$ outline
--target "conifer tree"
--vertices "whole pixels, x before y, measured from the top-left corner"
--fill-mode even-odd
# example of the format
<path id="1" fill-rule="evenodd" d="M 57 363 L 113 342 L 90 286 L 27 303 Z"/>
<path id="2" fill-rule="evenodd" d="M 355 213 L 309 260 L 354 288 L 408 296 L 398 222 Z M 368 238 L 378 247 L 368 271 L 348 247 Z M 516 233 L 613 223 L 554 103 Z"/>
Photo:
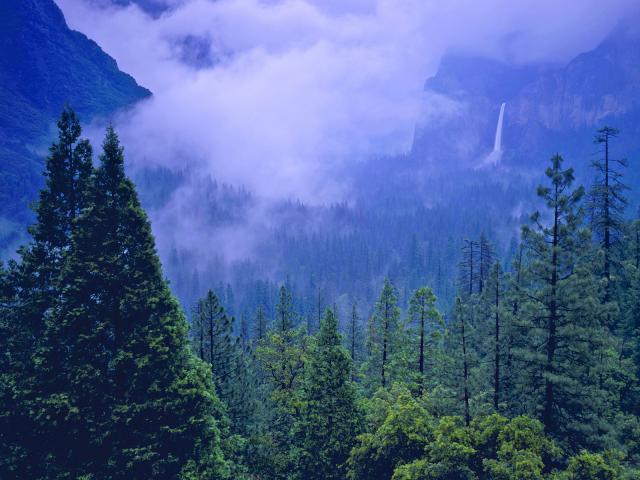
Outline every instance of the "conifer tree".
<path id="1" fill-rule="evenodd" d="M 537 211 L 532 217 L 533 227 L 523 226 L 523 238 L 527 254 L 528 288 L 523 293 L 523 301 L 519 317 L 520 326 L 526 329 L 527 344 L 519 353 L 526 377 L 521 380 L 532 389 L 520 400 L 530 405 L 530 411 L 537 411 L 547 433 L 561 439 L 572 438 L 572 447 L 578 447 L 588 435 L 581 420 L 586 415 L 594 414 L 594 404 L 599 394 L 594 374 L 598 369 L 596 352 L 604 347 L 605 333 L 598 329 L 601 311 L 599 307 L 597 285 L 592 274 L 588 231 L 583 229 L 580 202 L 584 193 L 583 188 L 571 189 L 574 178 L 572 169 L 562 169 L 563 158 L 555 154 L 546 173 L 550 185 L 538 187 L 538 195 L 543 199 L 548 210 L 547 217 Z"/>
<path id="2" fill-rule="evenodd" d="M 623 360 L 631 363 L 631 370 L 622 389 L 620 401 L 622 409 L 640 417 L 640 221 L 637 220 L 630 225 L 627 244 L 626 261 L 624 266 L 623 287 L 621 297 L 623 325 L 622 333 L 621 352 Z"/>
<path id="3" fill-rule="evenodd" d="M 471 355 L 469 313 L 470 306 L 464 304 L 461 298 L 457 296 L 455 304 L 453 316 L 454 318 L 452 338 L 454 342 L 454 346 L 459 349 L 452 354 L 458 359 L 458 364 L 456 369 L 457 385 L 458 389 L 461 393 L 460 397 L 463 403 L 463 408 L 465 423 L 468 426 L 471 420 L 471 410 L 470 406 L 471 398 L 471 370 L 472 366 Z"/>
<path id="4" fill-rule="evenodd" d="M 351 307 L 347 338 L 347 345 L 349 350 L 352 366 L 352 381 L 356 380 L 358 368 L 361 361 L 362 353 L 363 332 L 361 331 L 360 316 L 359 316 L 357 304 L 354 302 Z"/>
<path id="5" fill-rule="evenodd" d="M 466 295 L 471 295 L 476 291 L 475 284 L 478 274 L 477 264 L 479 261 L 479 247 L 478 242 L 470 240 L 465 240 L 462 250 L 462 260 L 459 265 L 459 285 L 461 293 L 466 293 Z"/>
<path id="6" fill-rule="evenodd" d="M 57 432 L 52 423 L 45 420 L 46 400 L 37 384 L 38 366 L 33 357 L 41 346 L 42 337 L 57 300 L 64 288 L 61 279 L 65 259 L 71 247 L 71 239 L 79 213 L 89 205 L 88 194 L 93 171 L 91 146 L 88 141 L 80 139 L 81 127 L 75 112 L 65 107 L 58 122 L 58 139 L 51 145 L 45 165 L 45 183 L 35 207 L 36 223 L 28 229 L 32 236 L 31 242 L 19 250 L 20 262 L 11 262 L 6 277 L 11 295 L 7 297 L 7 316 L 0 326 L 0 335 L 6 343 L 7 357 L 0 367 L 4 382 L 0 389 L 11 405 L 5 417 L 7 422 L 0 448 L 0 456 L 10 459 L 12 472 L 8 477 L 38 478 L 47 474 L 46 467 L 55 444 Z"/>
<path id="7" fill-rule="evenodd" d="M 605 302 L 609 302 L 611 294 L 611 281 L 612 269 L 619 268 L 621 260 L 621 242 L 623 237 L 624 221 L 624 210 L 628 203 L 625 194 L 628 187 L 623 183 L 621 170 L 629 165 L 625 159 L 615 159 L 610 156 L 611 142 L 620 133 L 617 129 L 606 126 L 598 130 L 593 142 L 602 146 L 602 158 L 594 161 L 592 165 L 596 171 L 597 177 L 590 191 L 590 205 L 592 213 L 592 222 L 593 230 L 597 235 L 604 254 L 604 259 L 602 267 L 602 276 L 606 279 L 605 292 Z"/>
<path id="8" fill-rule="evenodd" d="M 329 308 L 325 314 L 315 343 L 310 353 L 301 396 L 302 409 L 294 427 L 297 443 L 295 451 L 298 466 L 295 477 L 300 479 L 337 480 L 345 478 L 345 463 L 355 442 L 359 427 L 358 414 L 354 387 L 350 379 L 352 367 L 348 353 L 341 344 L 337 318 Z"/>
<path id="9" fill-rule="evenodd" d="M 59 335 L 69 334 L 68 342 L 79 342 L 67 351 L 67 361 L 79 364 L 73 380 L 93 394 L 94 398 L 107 397 L 96 404 L 84 406 L 86 410 L 105 408 L 106 412 L 88 412 L 101 423 L 95 429 L 98 450 L 106 450 L 108 461 L 97 471 L 85 472 L 100 477 L 133 478 L 161 476 L 167 478 L 197 478 L 223 475 L 226 467 L 221 457 L 219 431 L 216 421 L 221 415 L 221 409 L 205 366 L 191 354 L 188 343 L 186 322 L 162 275 L 149 222 L 139 203 L 134 186 L 125 174 L 123 150 L 113 129 L 108 128 L 92 194 L 92 204 L 79 219 L 71 257 L 66 267 L 69 289 L 65 293 L 65 300 L 57 312 L 60 318 Z M 86 335 L 74 336 L 73 325 L 78 325 Z M 89 355 L 85 349 L 96 345 L 97 352 Z M 94 335 L 89 332 L 88 324 L 93 327 Z"/>
<path id="10" fill-rule="evenodd" d="M 209 364 L 218 396 L 225 404 L 229 403 L 233 388 L 235 359 L 238 353 L 233 336 L 233 319 L 229 317 L 214 291 L 209 289 L 205 297 L 200 300 L 197 307 L 198 317 L 194 319 L 193 326 L 201 331 L 192 333 L 192 337 L 204 340 L 204 355 L 201 359 Z"/>
<path id="11" fill-rule="evenodd" d="M 385 281 L 370 324 L 368 341 L 369 355 L 366 368 L 370 373 L 370 379 L 376 385 L 386 387 L 391 385 L 401 353 L 400 345 L 401 341 L 400 309 L 397 304 L 397 296 L 395 288 L 388 278 Z"/>
<path id="12" fill-rule="evenodd" d="M 292 295 L 284 284 L 279 288 L 278 301 L 275 308 L 276 312 L 275 324 L 278 331 L 282 334 L 288 331 L 295 326 L 295 314 Z"/>
<path id="13" fill-rule="evenodd" d="M 441 317 L 435 306 L 436 298 L 431 288 L 425 287 L 421 287 L 414 292 L 411 297 L 409 303 L 409 324 L 413 332 L 413 338 L 412 345 L 417 344 L 417 355 L 414 355 L 414 364 L 419 376 L 420 385 L 423 386 L 424 378 L 426 374 L 426 362 L 427 350 L 432 344 L 435 336 L 443 325 Z"/>
<path id="14" fill-rule="evenodd" d="M 259 305 L 256 310 L 254 324 L 255 333 L 254 334 L 256 343 L 257 342 L 265 338 L 267 331 L 267 323 L 265 311 L 263 306 Z"/>
<path id="15" fill-rule="evenodd" d="M 494 256 L 493 247 L 483 232 L 478 243 L 478 273 L 477 271 L 478 279 L 477 278 L 478 286 L 478 292 L 482 294 L 486 282 L 490 274 Z"/>
<path id="16" fill-rule="evenodd" d="M 493 407 L 495 411 L 499 411 L 505 398 L 505 390 L 504 377 L 509 373 L 504 371 L 509 367 L 507 357 L 510 346 L 510 329 L 508 323 L 508 315 L 505 300 L 506 296 L 503 271 L 499 262 L 495 262 L 488 277 L 485 290 L 483 294 L 482 303 L 487 319 L 488 332 L 486 332 L 490 346 L 487 350 L 488 357 L 485 363 L 490 366 L 493 395 Z"/>

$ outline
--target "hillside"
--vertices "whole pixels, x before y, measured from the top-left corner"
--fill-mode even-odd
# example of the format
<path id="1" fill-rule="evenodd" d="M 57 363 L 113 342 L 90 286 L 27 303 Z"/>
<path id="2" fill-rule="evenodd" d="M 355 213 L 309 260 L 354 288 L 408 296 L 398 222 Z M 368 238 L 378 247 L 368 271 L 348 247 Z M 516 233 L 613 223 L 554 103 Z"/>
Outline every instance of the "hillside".
<path id="1" fill-rule="evenodd" d="M 5 225 L 0 227 L 0 236 L 7 242 L 7 235 L 13 231 L 11 224 L 15 222 L 22 224 L 30 218 L 29 203 L 34 200 L 37 190 L 42 184 L 41 176 L 43 157 L 55 126 L 54 121 L 65 104 L 73 106 L 84 121 L 107 115 L 150 95 L 149 91 L 139 86 L 132 77 L 120 71 L 114 59 L 105 54 L 97 44 L 80 33 L 69 29 L 61 11 L 52 0 L 4 0 L 0 5 L 0 81 L 0 220 Z"/>
<path id="2" fill-rule="evenodd" d="M 444 157 L 451 166 L 477 167 L 491 153 L 501 103 L 506 102 L 504 118 L 502 165 L 528 173 L 546 162 L 551 154 L 559 151 L 583 173 L 595 156 L 596 150 L 588 140 L 596 130 L 604 125 L 615 125 L 621 132 L 617 145 L 618 151 L 631 158 L 640 153 L 640 101 L 640 35 L 630 29 L 621 27 L 613 31 L 596 49 L 580 54 L 564 65 L 538 65 L 516 66 L 494 60 L 458 55 L 445 56 L 437 74 L 425 83 L 425 96 L 440 101 L 428 103 L 428 109 L 440 108 L 440 117 L 418 125 L 413 148 L 414 160 L 429 164 L 438 163 Z M 640 179 L 631 172 L 631 183 L 638 184 Z"/>

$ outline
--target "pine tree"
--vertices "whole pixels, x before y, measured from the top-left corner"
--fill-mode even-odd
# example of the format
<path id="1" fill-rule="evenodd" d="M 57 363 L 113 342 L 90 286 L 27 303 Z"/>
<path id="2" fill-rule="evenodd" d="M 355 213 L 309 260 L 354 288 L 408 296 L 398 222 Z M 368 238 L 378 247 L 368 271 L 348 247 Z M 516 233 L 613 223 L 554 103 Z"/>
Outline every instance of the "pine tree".
<path id="1" fill-rule="evenodd" d="M 463 408 L 465 423 L 468 426 L 471 420 L 471 411 L 470 407 L 471 395 L 471 371 L 472 365 L 471 356 L 469 314 L 470 305 L 464 304 L 461 298 L 457 297 L 455 303 L 453 316 L 454 318 L 452 338 L 454 342 L 454 346 L 459 350 L 452 353 L 457 360 L 459 364 L 456 369 L 456 383 L 457 388 L 461 393 L 460 397 L 463 403 Z"/>
<path id="2" fill-rule="evenodd" d="M 572 169 L 562 169 L 563 158 L 556 154 L 551 160 L 552 165 L 545 171 L 550 185 L 538 187 L 538 195 L 544 200 L 549 213 L 549 223 L 543 223 L 543 216 L 537 211 L 532 217 L 533 227 L 523 226 L 523 240 L 526 248 L 528 285 L 523 295 L 518 322 L 526 331 L 527 344 L 519 354 L 526 376 L 521 381 L 532 389 L 520 400 L 530 405 L 530 411 L 538 411 L 546 432 L 560 439 L 571 438 L 573 448 L 582 445 L 587 435 L 582 417 L 593 414 L 599 393 L 595 377 L 598 368 L 596 352 L 604 348 L 605 332 L 599 329 L 600 313 L 597 285 L 592 274 L 588 232 L 582 226 L 582 216 L 579 203 L 585 193 L 581 187 L 571 190 L 574 178 Z"/>
<path id="3" fill-rule="evenodd" d="M 631 362 L 630 372 L 621 391 L 620 403 L 624 411 L 640 416 L 640 221 L 636 220 L 629 227 L 628 240 L 626 250 L 626 261 L 624 265 L 623 286 L 621 297 L 621 309 L 623 322 L 621 355 L 624 362 Z"/>
<path id="4" fill-rule="evenodd" d="M 198 303 L 197 309 L 199 316 L 194 319 L 193 326 L 201 331 L 192 333 L 198 340 L 204 339 L 204 356 L 199 358 L 210 365 L 213 381 L 219 398 L 228 406 L 232 392 L 235 373 L 234 369 L 235 358 L 238 353 L 233 336 L 233 319 L 227 315 L 216 294 L 213 290 L 208 290 L 206 295 Z"/>
<path id="5" fill-rule="evenodd" d="M 108 450 L 108 461 L 98 472 L 87 472 L 99 477 L 132 478 L 160 476 L 178 478 L 196 478 L 222 475 L 226 468 L 221 457 L 219 431 L 215 420 L 221 416 L 221 409 L 205 366 L 191 354 L 188 343 L 186 322 L 162 275 L 149 222 L 139 203 L 133 184 L 125 175 L 123 150 L 113 129 L 109 127 L 103 146 L 100 166 L 96 173 L 93 203 L 79 220 L 71 257 L 66 268 L 66 277 L 70 279 L 64 302 L 59 310 L 60 321 L 84 326 L 83 331 L 88 333 L 91 324 L 96 332 L 76 337 L 76 349 L 69 349 L 67 361 L 74 363 L 89 360 L 76 374 L 75 380 L 96 396 L 105 395 L 106 399 L 94 406 L 83 405 L 86 410 L 105 407 L 106 412 L 88 412 L 103 423 L 95 431 L 102 448 Z M 87 354 L 84 349 L 97 345 L 97 353 Z M 74 334 L 65 326 L 59 334 Z"/>
<path id="6" fill-rule="evenodd" d="M 296 321 L 292 295 L 284 284 L 279 288 L 278 301 L 275 308 L 276 314 L 275 324 L 280 333 L 285 333 L 295 326 Z"/>
<path id="7" fill-rule="evenodd" d="M 491 271 L 491 267 L 494 260 L 494 252 L 491 244 L 483 232 L 482 232 L 478 245 L 478 276 L 477 280 L 478 284 L 478 292 L 482 293 Z"/>
<path id="8" fill-rule="evenodd" d="M 606 280 L 604 301 L 609 303 L 611 295 L 611 282 L 612 270 L 620 268 L 621 258 L 621 242 L 623 237 L 624 221 L 624 210 L 628 203 L 624 193 L 628 188 L 622 181 L 623 174 L 621 169 L 627 167 L 629 163 L 624 159 L 613 159 L 610 154 L 611 142 L 620 133 L 617 129 L 606 126 L 598 130 L 593 142 L 602 146 L 603 157 L 593 162 L 593 166 L 597 174 L 597 178 L 590 191 L 590 205 L 592 213 L 592 221 L 593 231 L 597 234 L 604 256 L 602 275 Z"/>
<path id="9" fill-rule="evenodd" d="M 462 260 L 459 265 L 459 283 L 460 291 L 467 295 L 471 295 L 476 291 L 475 284 L 478 274 L 477 264 L 479 261 L 478 242 L 470 240 L 465 240 L 462 250 Z"/>
<path id="10" fill-rule="evenodd" d="M 419 382 L 422 389 L 424 384 L 424 378 L 426 374 L 426 361 L 427 349 L 433 346 L 434 337 L 438 334 L 443 325 L 441 317 L 435 306 L 436 298 L 431 288 L 425 287 L 421 287 L 414 292 L 409 301 L 409 317 L 408 322 L 413 331 L 413 338 L 417 338 L 417 342 L 413 341 L 412 345 L 417 343 L 417 358 L 414 364 L 419 376 Z"/>
<path id="11" fill-rule="evenodd" d="M 301 397 L 303 406 L 294 428 L 297 439 L 297 447 L 294 452 L 297 458 L 296 478 L 302 479 L 337 480 L 345 478 L 345 463 L 355 442 L 359 427 L 354 386 L 350 380 L 352 367 L 349 356 L 341 344 L 337 318 L 331 310 L 327 310 L 314 346 L 310 353 Z"/>
<path id="12" fill-rule="evenodd" d="M 491 376 L 493 391 L 493 407 L 495 411 L 501 410 L 505 397 L 505 391 L 506 387 L 503 381 L 509 364 L 507 357 L 510 346 L 510 329 L 508 323 L 508 315 L 505 300 L 506 296 L 503 271 L 499 262 L 495 262 L 488 277 L 482 301 L 487 316 L 489 328 L 487 334 L 490 339 L 488 353 L 487 364 L 491 366 Z"/>
<path id="13" fill-rule="evenodd" d="M 356 380 L 359 363 L 361 363 L 363 334 L 361 330 L 360 318 L 358 312 L 357 304 L 354 302 L 352 305 L 349 321 L 347 340 L 352 366 L 352 381 Z"/>
<path id="14" fill-rule="evenodd" d="M 46 401 L 37 383 L 39 368 L 33 357 L 41 347 L 42 339 L 56 302 L 64 288 L 61 279 L 65 259 L 71 247 L 73 230 L 80 212 L 89 205 L 88 194 L 93 171 L 91 146 L 88 141 L 80 139 L 81 129 L 77 116 L 70 108 L 65 108 L 58 122 L 58 139 L 50 148 L 45 167 L 45 187 L 41 190 L 38 202 L 35 207 L 36 222 L 29 230 L 33 241 L 19 250 L 20 263 L 12 262 L 6 275 L 8 291 L 6 316 L 0 327 L 0 335 L 6 343 L 7 358 L 0 368 L 3 379 L 2 394 L 9 403 L 8 415 L 3 417 L 7 423 L 2 437 L 0 457 L 11 460 L 7 463 L 0 462 L 0 468 L 10 468 L 9 477 L 37 478 L 47 475 L 47 464 L 57 443 L 55 426 L 45 418 Z"/>
<path id="15" fill-rule="evenodd" d="M 255 332 L 254 334 L 256 342 L 258 342 L 264 338 L 265 338 L 267 331 L 267 324 L 265 311 L 263 306 L 259 305 L 256 310 L 254 324 Z"/>
<path id="16" fill-rule="evenodd" d="M 389 279 L 385 279 L 384 285 L 371 320 L 368 339 L 369 357 L 365 367 L 370 373 L 370 379 L 375 386 L 389 387 L 394 379 L 397 362 L 401 353 L 400 345 L 401 341 L 400 310 L 397 304 L 397 296 L 395 288 Z"/>

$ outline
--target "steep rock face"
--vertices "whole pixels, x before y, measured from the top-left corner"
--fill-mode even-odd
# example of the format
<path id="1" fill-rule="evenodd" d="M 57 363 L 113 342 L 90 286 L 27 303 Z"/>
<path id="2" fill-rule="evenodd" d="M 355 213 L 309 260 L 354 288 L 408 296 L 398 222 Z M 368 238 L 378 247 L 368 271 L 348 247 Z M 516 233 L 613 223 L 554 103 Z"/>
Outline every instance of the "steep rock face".
<path id="1" fill-rule="evenodd" d="M 41 182 L 42 152 L 49 140 L 55 120 L 66 103 L 71 105 L 85 122 L 99 116 L 106 116 L 117 110 L 150 95 L 149 91 L 139 86 L 132 77 L 120 71 L 115 61 L 101 50 L 97 44 L 82 34 L 69 29 L 61 11 L 52 0 L 1 0 L 0 5 L 0 117 L 0 241 L 3 235 L 3 222 L 23 222 L 29 219 L 28 203 L 34 200 Z"/>
<path id="2" fill-rule="evenodd" d="M 566 67 L 538 78 L 524 88 L 516 100 L 515 107 L 516 115 L 514 122 L 526 122 L 533 116 L 543 127 L 553 130 L 576 130 L 586 127 L 591 128 L 610 119 L 634 113 L 640 105 L 640 38 L 627 32 L 618 32 L 607 39 L 593 51 L 580 55 L 570 62 Z"/>
<path id="3" fill-rule="evenodd" d="M 492 148 L 500 106 L 504 102 L 513 98 L 542 71 L 543 67 L 514 67 L 497 61 L 469 56 L 456 55 L 444 58 L 436 75 L 425 83 L 424 114 L 417 125 L 414 139 L 413 154 L 439 172 L 451 169 L 467 168 L 476 166 L 481 158 L 489 154 Z"/>
<path id="4" fill-rule="evenodd" d="M 444 59 L 436 76 L 428 81 L 425 86 L 426 108 L 438 110 L 438 104 L 450 105 L 443 115 L 427 115 L 427 121 L 417 126 L 413 154 L 427 165 L 442 166 L 441 159 L 445 159 L 445 167 L 468 168 L 480 165 L 492 150 L 500 103 L 506 102 L 504 121 L 502 165 L 538 172 L 552 153 L 559 152 L 585 173 L 597 150 L 591 141 L 594 131 L 605 124 L 618 127 L 622 132 L 616 144 L 617 151 L 631 158 L 640 152 L 640 34 L 623 28 L 615 31 L 595 49 L 577 56 L 564 66 L 545 65 L 517 67 L 490 60 L 467 57 L 449 57 Z M 629 171 L 631 183 L 640 183 L 635 172 Z"/>

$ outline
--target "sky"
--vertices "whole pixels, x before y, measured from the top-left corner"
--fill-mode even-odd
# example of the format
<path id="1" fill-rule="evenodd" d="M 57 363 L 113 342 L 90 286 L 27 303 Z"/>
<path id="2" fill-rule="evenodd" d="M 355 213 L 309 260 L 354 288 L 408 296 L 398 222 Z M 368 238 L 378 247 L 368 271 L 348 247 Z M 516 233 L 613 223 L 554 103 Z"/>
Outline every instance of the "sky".
<path id="1" fill-rule="evenodd" d="M 442 56 L 451 51 L 476 54 L 519 64 L 542 62 L 561 63 L 596 46 L 637 4 L 637 0 L 594 0 L 287 0 L 163 0 L 169 8 L 160 15 L 150 15 L 136 5 L 116 6 L 107 0 L 56 0 L 71 27 L 94 39 L 127 72 L 154 95 L 114 121 L 133 168 L 163 166 L 176 171 L 188 171 L 189 182 L 176 193 L 168 210 L 155 213 L 155 223 L 168 225 L 168 236 L 180 237 L 187 229 L 193 238 L 210 238 L 215 232 L 191 209 L 196 187 L 208 178 L 248 188 L 263 200 L 300 199 L 309 204 L 336 202 L 349 197 L 348 185 L 340 173 L 345 165 L 371 157 L 406 152 L 410 149 L 417 118 L 427 118 L 431 107 L 436 116 L 439 108 L 423 98 L 424 81 L 436 72 Z M 238 231 L 217 233 L 237 247 L 237 239 L 257 230 L 252 219 Z"/>

